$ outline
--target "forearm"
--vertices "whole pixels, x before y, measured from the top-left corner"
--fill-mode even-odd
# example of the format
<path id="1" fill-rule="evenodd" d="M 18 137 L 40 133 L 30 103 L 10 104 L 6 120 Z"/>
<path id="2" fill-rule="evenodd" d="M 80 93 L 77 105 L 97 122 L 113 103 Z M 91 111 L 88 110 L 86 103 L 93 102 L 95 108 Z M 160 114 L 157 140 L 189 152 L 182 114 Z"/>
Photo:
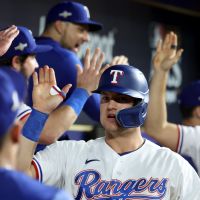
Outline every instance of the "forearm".
<path id="1" fill-rule="evenodd" d="M 167 83 L 168 73 L 169 72 L 160 70 L 156 71 L 155 71 L 152 77 L 150 88 L 150 96 L 149 101 L 147 118 L 145 124 L 145 128 L 149 135 L 152 136 L 156 135 L 159 133 L 161 133 L 161 131 L 166 124 L 167 120 L 167 115 L 166 100 L 166 87 Z"/>
<path id="2" fill-rule="evenodd" d="M 167 118 L 166 97 L 166 92 L 167 80 L 169 72 L 173 65 L 177 63 L 183 51 L 182 49 L 178 50 L 171 47 L 177 46 L 177 35 L 172 32 L 167 34 L 163 42 L 160 40 L 158 42 L 155 55 L 153 59 L 154 72 L 151 83 L 150 90 L 150 99 L 148 109 L 147 119 L 145 125 L 145 130 L 149 135 L 155 139 L 161 144 L 170 148 L 175 151 L 179 140 L 179 133 L 176 124 L 167 122 Z"/>
<path id="3" fill-rule="evenodd" d="M 63 104 L 63 105 L 58 108 L 51 113 L 46 123 L 42 133 L 42 137 L 40 138 L 40 142 L 46 144 L 50 144 L 54 142 L 66 131 L 70 128 L 70 127 L 75 121 L 79 115 L 85 103 L 89 97 L 89 95 L 88 91 L 82 88 L 76 88 L 70 97 Z"/>
<path id="4" fill-rule="evenodd" d="M 28 139 L 22 135 L 21 134 L 20 143 L 20 147 L 18 155 L 17 169 L 24 172 L 25 173 L 30 176 L 34 178 L 35 178 L 35 174 L 32 168 L 31 162 L 34 154 L 37 143 Z"/>
<path id="5" fill-rule="evenodd" d="M 62 106 L 52 112 L 49 117 L 45 125 L 40 138 L 39 143 L 44 144 L 51 144 L 55 142 L 66 130 L 68 130 L 75 121 L 77 119 L 77 115 L 73 109 L 69 106 L 65 105 L 66 106 Z"/>
<path id="6" fill-rule="evenodd" d="M 35 172 L 31 164 L 32 159 L 35 151 L 36 146 L 38 142 L 41 132 L 48 117 L 48 115 L 37 110 L 33 109 L 31 113 L 31 114 L 23 127 L 21 139 L 20 141 L 20 145 L 18 159 L 18 164 L 17 168 L 22 171 L 33 177 L 35 177 Z"/>

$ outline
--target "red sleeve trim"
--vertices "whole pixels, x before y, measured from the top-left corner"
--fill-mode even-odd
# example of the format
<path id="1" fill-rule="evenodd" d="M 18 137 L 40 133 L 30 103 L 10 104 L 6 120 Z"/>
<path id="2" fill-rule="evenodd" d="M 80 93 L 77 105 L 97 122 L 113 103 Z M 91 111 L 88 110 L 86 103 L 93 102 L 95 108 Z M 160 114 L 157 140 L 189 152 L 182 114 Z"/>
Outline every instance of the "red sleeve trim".
<path id="1" fill-rule="evenodd" d="M 36 179 L 39 180 L 39 171 L 35 162 L 34 161 L 33 159 L 31 163 L 32 164 L 35 170 L 36 175 Z"/>
<path id="2" fill-rule="evenodd" d="M 30 112 L 26 114 L 19 119 L 21 121 L 25 118 L 31 114 L 31 110 Z"/>

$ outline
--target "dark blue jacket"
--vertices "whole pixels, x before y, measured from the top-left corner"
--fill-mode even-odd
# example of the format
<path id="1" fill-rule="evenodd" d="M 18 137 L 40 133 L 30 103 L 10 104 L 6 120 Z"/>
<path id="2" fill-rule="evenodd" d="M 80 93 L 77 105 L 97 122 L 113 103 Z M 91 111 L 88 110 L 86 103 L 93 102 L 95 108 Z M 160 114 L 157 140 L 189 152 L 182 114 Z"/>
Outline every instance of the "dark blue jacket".
<path id="1" fill-rule="evenodd" d="M 12 170 L 8 170 L 3 168 L 0 168 L 0 199 L 3 200 L 71 200 L 71 198 L 64 192 L 59 190 L 52 187 L 46 186 L 35 180 L 34 180 L 27 176 L 21 173 Z"/>

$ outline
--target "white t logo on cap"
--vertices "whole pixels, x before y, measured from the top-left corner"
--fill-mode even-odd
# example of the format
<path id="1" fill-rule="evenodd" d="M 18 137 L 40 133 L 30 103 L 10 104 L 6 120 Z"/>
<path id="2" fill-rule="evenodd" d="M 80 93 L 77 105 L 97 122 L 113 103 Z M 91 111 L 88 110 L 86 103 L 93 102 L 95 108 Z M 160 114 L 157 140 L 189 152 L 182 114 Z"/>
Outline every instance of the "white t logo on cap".
<path id="1" fill-rule="evenodd" d="M 15 50 L 19 50 L 22 51 L 29 45 L 26 43 L 20 43 L 15 47 L 14 48 Z"/>
<path id="2" fill-rule="evenodd" d="M 86 11 L 87 17 L 89 19 L 90 19 L 90 15 L 89 10 L 87 6 L 84 6 L 84 10 Z"/>
<path id="3" fill-rule="evenodd" d="M 110 75 L 113 75 L 113 80 L 110 82 L 113 84 L 117 84 L 117 80 L 119 76 L 117 75 L 119 75 L 123 76 L 124 72 L 120 70 L 111 70 Z"/>
<path id="4" fill-rule="evenodd" d="M 73 14 L 67 11 L 63 11 L 62 13 L 59 13 L 59 17 L 60 16 L 64 18 L 66 18 L 72 15 Z"/>

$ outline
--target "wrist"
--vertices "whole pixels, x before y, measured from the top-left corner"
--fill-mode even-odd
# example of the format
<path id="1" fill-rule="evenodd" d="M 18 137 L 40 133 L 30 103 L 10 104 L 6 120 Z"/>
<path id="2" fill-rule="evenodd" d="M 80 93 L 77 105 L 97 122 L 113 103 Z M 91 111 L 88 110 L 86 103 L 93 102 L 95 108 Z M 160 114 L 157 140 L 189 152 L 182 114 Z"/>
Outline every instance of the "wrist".
<path id="1" fill-rule="evenodd" d="M 163 77 L 168 75 L 169 71 L 170 70 L 158 69 L 154 69 L 153 73 L 155 74 Z"/>
<path id="2" fill-rule="evenodd" d="M 40 106 L 35 105 L 34 103 L 32 107 L 32 108 L 38 112 L 43 113 L 48 115 L 50 112 L 50 111 L 40 107 Z"/>
<path id="3" fill-rule="evenodd" d="M 70 106 L 75 112 L 78 116 L 82 110 L 83 107 L 85 103 L 86 102 L 90 95 L 88 91 L 84 88 L 76 88 L 71 95 L 71 96 L 62 104 Z"/>
<path id="4" fill-rule="evenodd" d="M 77 84 L 76 89 L 85 90 L 88 94 L 89 96 L 93 94 L 92 93 L 91 90 L 83 86 Z"/>
<path id="5" fill-rule="evenodd" d="M 48 117 L 49 116 L 45 113 L 39 111 L 35 109 L 32 109 L 32 111 L 28 119 L 23 127 L 22 132 L 23 136 L 33 141 L 38 142 L 39 139 L 43 128 L 46 121 Z"/>

